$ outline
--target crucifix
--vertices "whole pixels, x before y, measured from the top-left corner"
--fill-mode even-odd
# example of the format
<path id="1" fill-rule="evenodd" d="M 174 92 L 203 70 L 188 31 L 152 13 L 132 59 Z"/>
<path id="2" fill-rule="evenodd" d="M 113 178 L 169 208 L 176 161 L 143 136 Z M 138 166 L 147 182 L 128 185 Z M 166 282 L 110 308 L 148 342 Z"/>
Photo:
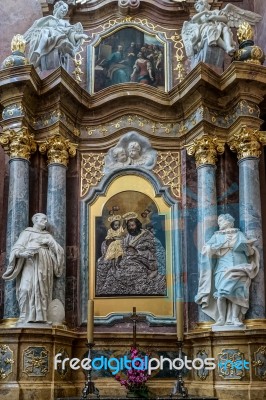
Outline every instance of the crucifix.
<path id="1" fill-rule="evenodd" d="M 141 316 L 137 314 L 136 313 L 136 307 L 133 307 L 133 313 L 129 316 L 123 318 L 124 321 L 127 322 L 133 322 L 133 348 L 136 348 L 137 344 L 136 342 L 137 326 L 137 322 L 147 321 L 145 316 Z"/>

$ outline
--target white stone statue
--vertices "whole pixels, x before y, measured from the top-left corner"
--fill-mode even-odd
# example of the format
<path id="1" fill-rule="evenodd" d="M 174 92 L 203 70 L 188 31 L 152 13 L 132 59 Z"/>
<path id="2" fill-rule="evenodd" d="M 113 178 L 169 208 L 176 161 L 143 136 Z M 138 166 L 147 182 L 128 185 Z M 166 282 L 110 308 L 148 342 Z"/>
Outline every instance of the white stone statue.
<path id="1" fill-rule="evenodd" d="M 16 278 L 16 291 L 20 312 L 19 322 L 48 322 L 47 314 L 48 308 L 52 300 L 53 283 L 54 275 L 58 277 L 62 276 L 64 263 L 64 250 L 46 229 L 47 219 L 46 214 L 38 213 L 32 217 L 33 227 L 26 228 L 20 235 L 17 241 L 12 248 L 7 269 L 2 278 L 8 281 Z"/>
<path id="2" fill-rule="evenodd" d="M 68 53 L 71 57 L 75 56 L 84 40 L 88 38 L 88 35 L 84 34 L 82 25 L 79 23 L 72 25 L 67 21 L 63 19 L 66 15 L 68 11 L 68 6 L 64 1 L 60 0 L 54 6 L 53 16 L 47 16 L 35 21 L 31 28 L 23 35 L 26 41 L 29 45 L 28 57 L 30 62 L 36 67 L 40 67 L 41 70 L 52 69 L 65 64 L 66 59 L 65 58 Z"/>
<path id="3" fill-rule="evenodd" d="M 185 21 L 182 30 L 182 37 L 184 44 L 187 57 L 191 59 L 198 56 L 200 52 L 202 52 L 205 46 L 216 46 L 222 49 L 231 56 L 233 55 L 236 49 L 236 44 L 233 39 L 233 35 L 231 27 L 238 27 L 245 21 L 246 21 L 253 25 L 261 20 L 261 16 L 251 11 L 243 10 L 236 6 L 228 3 L 222 10 L 210 10 L 211 6 L 209 5 L 208 0 L 196 0 L 195 5 L 194 6 L 197 12 L 190 21 Z M 203 56 L 198 58 L 198 61 L 205 61 Z"/>
<path id="4" fill-rule="evenodd" d="M 47 313 L 48 320 L 54 325 L 63 325 L 65 320 L 65 311 L 64 307 L 62 303 L 59 299 L 53 299 L 49 305 Z"/>
<path id="5" fill-rule="evenodd" d="M 219 231 L 215 232 L 209 241 L 204 245 L 201 256 L 201 262 L 199 266 L 199 283 L 198 292 L 195 298 L 196 303 L 200 304 L 203 312 L 215 320 L 215 326 L 232 325 L 238 327 L 244 327 L 243 322 L 243 318 L 249 307 L 249 290 L 251 281 L 257 274 L 259 270 L 259 261 L 260 259 L 258 251 L 254 245 L 255 239 L 249 239 L 238 229 L 234 227 L 234 218 L 229 214 L 221 214 L 218 219 Z"/>

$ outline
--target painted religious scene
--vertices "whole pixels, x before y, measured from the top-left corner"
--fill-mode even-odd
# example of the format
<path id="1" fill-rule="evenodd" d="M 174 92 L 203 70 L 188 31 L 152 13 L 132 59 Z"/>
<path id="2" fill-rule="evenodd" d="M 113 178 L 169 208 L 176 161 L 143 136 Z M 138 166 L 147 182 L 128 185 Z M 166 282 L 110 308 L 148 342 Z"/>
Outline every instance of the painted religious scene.
<path id="1" fill-rule="evenodd" d="M 136 82 L 141 84 L 145 84 L 153 86 L 163 90 L 165 89 L 164 52 L 164 45 L 153 36 L 134 28 L 124 28 L 112 34 L 103 40 L 95 48 L 95 64 L 94 87 L 95 92 L 116 84 L 130 82 Z"/>
<path id="2" fill-rule="evenodd" d="M 166 294 L 166 268 L 164 216 L 159 215 L 155 204 L 148 196 L 136 191 L 125 191 L 114 196 L 108 201 L 104 207 L 102 217 L 96 217 L 96 291 L 96 296 L 162 296 Z"/>

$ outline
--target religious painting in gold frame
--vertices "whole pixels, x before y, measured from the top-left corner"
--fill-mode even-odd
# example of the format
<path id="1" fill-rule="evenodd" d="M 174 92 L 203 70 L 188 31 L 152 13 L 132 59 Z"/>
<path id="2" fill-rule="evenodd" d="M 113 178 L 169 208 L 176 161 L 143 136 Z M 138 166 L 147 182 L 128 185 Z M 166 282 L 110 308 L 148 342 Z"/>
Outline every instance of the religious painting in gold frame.
<path id="1" fill-rule="evenodd" d="M 112 314 L 122 314 L 131 312 L 133 307 L 137 307 L 138 312 L 146 313 L 161 318 L 173 318 L 173 282 L 172 241 L 172 221 L 171 206 L 167 204 L 163 197 L 156 195 L 154 187 L 148 179 L 138 175 L 118 176 L 109 186 L 104 195 L 100 195 L 89 207 L 89 294 L 89 298 L 95 300 L 95 318 L 106 318 Z M 142 237 L 135 242 L 131 249 L 127 249 L 125 243 L 130 245 L 132 237 L 129 233 L 127 223 L 136 217 L 142 224 Z M 132 290 L 128 285 L 124 285 L 120 278 L 131 272 L 132 279 L 138 280 L 138 274 L 143 275 L 143 281 L 140 277 L 136 286 L 133 281 Z M 108 248 L 107 242 L 114 234 L 115 240 L 108 242 L 114 244 L 112 250 L 109 255 L 109 259 L 105 260 Z M 111 223 L 119 219 L 118 232 L 112 232 Z M 109 284 L 104 286 L 104 279 L 109 276 Z M 119 248 L 122 242 L 122 253 L 119 260 Z M 150 283 L 153 290 L 147 289 Z M 133 274 L 135 268 L 138 272 Z M 136 236 L 141 236 L 139 231 Z"/>

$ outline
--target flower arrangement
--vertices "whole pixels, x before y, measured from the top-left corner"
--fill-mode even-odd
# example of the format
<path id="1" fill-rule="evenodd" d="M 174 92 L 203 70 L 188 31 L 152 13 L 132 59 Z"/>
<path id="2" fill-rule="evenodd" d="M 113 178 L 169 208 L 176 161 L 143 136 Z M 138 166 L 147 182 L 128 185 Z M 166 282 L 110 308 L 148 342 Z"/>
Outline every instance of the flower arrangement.
<path id="1" fill-rule="evenodd" d="M 127 369 L 125 380 L 120 375 L 116 375 L 115 379 L 120 382 L 120 384 L 128 389 L 128 393 L 127 397 L 135 397 L 148 398 L 149 394 L 148 385 L 147 387 L 146 383 L 150 376 L 144 366 L 144 358 L 137 348 L 131 348 L 130 353 L 130 357 L 133 365 L 131 369 Z"/>

